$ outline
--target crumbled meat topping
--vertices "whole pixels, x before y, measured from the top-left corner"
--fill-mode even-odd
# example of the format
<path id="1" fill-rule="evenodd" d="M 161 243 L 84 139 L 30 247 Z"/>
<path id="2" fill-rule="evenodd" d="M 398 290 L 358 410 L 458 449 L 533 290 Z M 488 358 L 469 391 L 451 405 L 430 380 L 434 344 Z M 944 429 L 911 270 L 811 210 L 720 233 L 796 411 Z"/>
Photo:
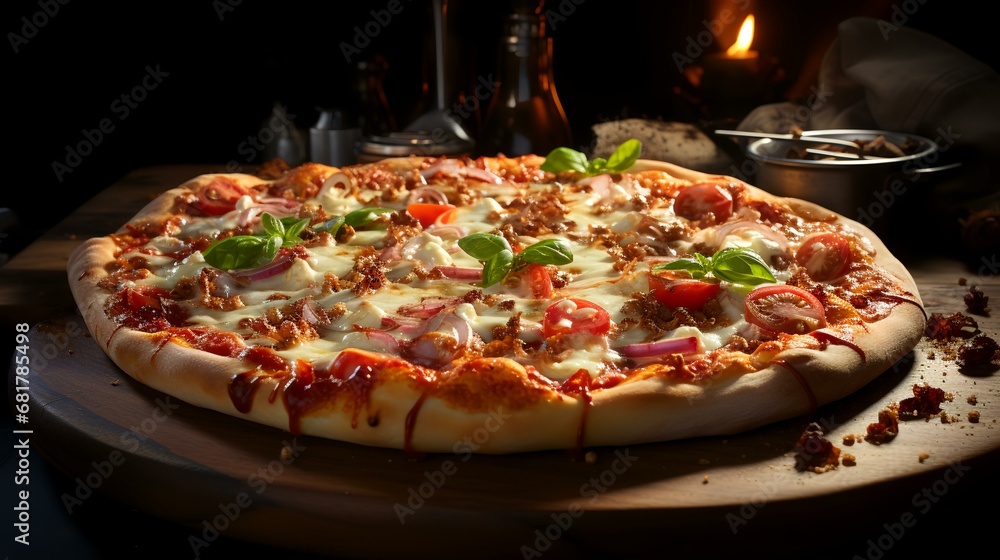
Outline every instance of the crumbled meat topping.
<path id="1" fill-rule="evenodd" d="M 823 436 L 824 432 L 822 427 L 816 423 L 810 423 L 799 438 L 795 445 L 795 469 L 800 472 L 809 471 L 820 473 L 835 469 L 839 464 L 841 450 Z"/>
<path id="2" fill-rule="evenodd" d="M 868 425 L 864 439 L 869 443 L 878 445 L 889 442 L 897 436 L 899 427 L 897 410 L 893 407 L 888 407 L 878 412 L 878 421 Z"/>
<path id="3" fill-rule="evenodd" d="M 912 389 L 914 397 L 904 399 L 899 403 L 898 410 L 899 415 L 913 417 L 925 418 L 937 414 L 941 412 L 941 403 L 947 400 L 950 400 L 942 389 L 931 387 L 926 383 L 922 385 L 913 385 Z"/>
<path id="4" fill-rule="evenodd" d="M 970 287 L 969 292 L 964 296 L 964 300 L 967 310 L 971 313 L 979 315 L 984 315 L 988 316 L 990 310 L 988 306 L 989 297 L 985 295 L 981 289 L 974 285 Z"/>

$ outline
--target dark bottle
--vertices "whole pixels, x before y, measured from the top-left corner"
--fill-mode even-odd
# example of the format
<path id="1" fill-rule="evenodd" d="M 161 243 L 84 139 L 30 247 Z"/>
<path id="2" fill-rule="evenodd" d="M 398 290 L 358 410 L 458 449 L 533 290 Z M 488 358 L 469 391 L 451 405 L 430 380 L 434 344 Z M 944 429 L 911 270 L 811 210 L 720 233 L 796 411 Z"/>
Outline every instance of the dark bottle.
<path id="1" fill-rule="evenodd" d="M 377 55 L 372 58 L 359 61 L 355 68 L 356 72 L 354 86 L 356 110 L 361 127 L 365 135 L 384 135 L 398 130 L 394 115 L 390 109 L 383 85 L 388 66 L 387 60 L 382 55 Z"/>
<path id="2" fill-rule="evenodd" d="M 552 41 L 546 35 L 544 18 L 537 14 L 516 13 L 506 16 L 500 51 L 499 70 L 499 82 L 484 119 L 480 155 L 502 154 L 511 157 L 528 154 L 545 155 L 554 148 L 572 145 L 571 129 L 555 89 L 551 57 Z"/>

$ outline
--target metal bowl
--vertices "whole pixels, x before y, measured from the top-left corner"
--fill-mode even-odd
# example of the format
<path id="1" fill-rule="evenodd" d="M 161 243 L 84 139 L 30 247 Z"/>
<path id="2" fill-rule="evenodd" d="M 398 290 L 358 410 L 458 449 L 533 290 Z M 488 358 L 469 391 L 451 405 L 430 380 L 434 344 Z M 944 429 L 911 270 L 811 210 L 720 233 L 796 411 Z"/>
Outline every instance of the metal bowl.
<path id="1" fill-rule="evenodd" d="M 835 129 L 803 132 L 802 136 L 814 136 L 857 141 L 870 141 L 881 135 L 894 144 L 901 145 L 909 140 L 922 142 L 922 148 L 916 153 L 900 157 L 853 159 L 810 160 L 790 158 L 787 154 L 793 146 L 804 147 L 803 143 L 792 140 L 758 139 L 747 144 L 746 153 L 755 163 L 755 185 L 776 195 L 804 199 L 818 204 L 871 227 L 876 226 L 891 212 L 898 213 L 899 208 L 923 203 L 928 177 L 938 172 L 956 168 L 958 164 L 941 165 L 940 148 L 934 141 L 918 135 L 877 130 L 857 129 Z"/>

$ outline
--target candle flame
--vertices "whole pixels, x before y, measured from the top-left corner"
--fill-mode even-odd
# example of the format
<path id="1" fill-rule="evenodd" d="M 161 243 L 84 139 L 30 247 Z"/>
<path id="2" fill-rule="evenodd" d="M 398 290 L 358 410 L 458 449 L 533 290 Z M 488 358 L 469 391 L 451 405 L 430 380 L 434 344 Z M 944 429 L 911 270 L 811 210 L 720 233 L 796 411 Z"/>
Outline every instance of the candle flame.
<path id="1" fill-rule="evenodd" d="M 727 49 L 726 54 L 729 57 L 743 57 L 748 52 L 753 41 L 754 29 L 754 16 L 751 14 L 746 17 L 740 29 L 738 37 L 735 43 Z"/>

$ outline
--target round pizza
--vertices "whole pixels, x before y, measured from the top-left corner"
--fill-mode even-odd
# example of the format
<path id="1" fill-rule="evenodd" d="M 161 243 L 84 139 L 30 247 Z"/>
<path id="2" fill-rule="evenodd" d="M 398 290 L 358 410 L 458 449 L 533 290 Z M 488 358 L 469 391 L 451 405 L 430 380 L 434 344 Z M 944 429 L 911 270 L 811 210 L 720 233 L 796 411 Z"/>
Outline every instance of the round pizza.
<path id="1" fill-rule="evenodd" d="M 913 279 L 871 230 L 806 201 L 778 197 L 731 177 L 711 175 L 639 157 L 639 142 L 628 141 L 605 160 L 562 148 L 544 156 L 457 158 L 411 157 L 343 167 L 265 165 L 258 174 L 208 173 L 164 192 L 115 233 L 85 241 L 72 255 L 67 268 L 74 297 L 93 337 L 124 372 L 145 385 L 198 406 L 292 432 L 405 451 L 503 453 L 641 443 L 734 433 L 805 414 L 863 387 L 915 346 L 923 331 L 925 315 Z"/>

